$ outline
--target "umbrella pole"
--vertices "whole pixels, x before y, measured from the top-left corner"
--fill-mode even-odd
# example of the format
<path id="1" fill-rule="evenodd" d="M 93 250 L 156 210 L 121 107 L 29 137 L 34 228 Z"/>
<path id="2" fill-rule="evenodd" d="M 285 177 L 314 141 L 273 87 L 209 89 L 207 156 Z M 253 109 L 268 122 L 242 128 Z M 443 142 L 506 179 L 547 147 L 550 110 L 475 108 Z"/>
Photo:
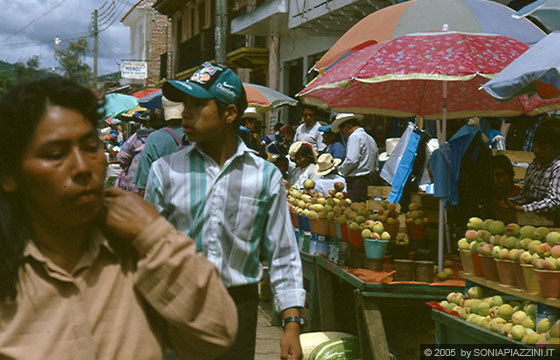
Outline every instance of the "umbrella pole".
<path id="1" fill-rule="evenodd" d="M 440 199 L 439 204 L 439 216 L 438 239 L 438 270 L 440 273 L 443 269 L 443 250 L 445 227 L 445 218 L 444 214 L 445 210 L 444 203 L 444 199 Z M 447 81 L 443 81 L 443 102 L 442 113 L 441 130 L 439 138 L 440 146 L 444 145 L 446 138 L 446 133 L 447 111 Z"/>

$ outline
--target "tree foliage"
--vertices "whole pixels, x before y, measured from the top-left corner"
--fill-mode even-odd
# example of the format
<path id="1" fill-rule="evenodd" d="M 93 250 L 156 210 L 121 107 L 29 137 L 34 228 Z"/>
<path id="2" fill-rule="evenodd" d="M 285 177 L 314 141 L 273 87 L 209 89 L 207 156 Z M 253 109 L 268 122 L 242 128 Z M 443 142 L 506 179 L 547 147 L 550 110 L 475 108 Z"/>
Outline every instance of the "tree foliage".
<path id="1" fill-rule="evenodd" d="M 89 46 L 87 42 L 83 37 L 73 42 L 71 42 L 66 49 L 57 49 L 54 56 L 56 61 L 57 61 L 64 72 L 64 76 L 77 82 L 87 87 L 91 78 L 91 70 L 89 66 L 83 62 L 84 59 L 89 50 Z"/>
<path id="2" fill-rule="evenodd" d="M 24 62 L 22 61 L 12 64 L 2 62 L 0 72 L 0 94 L 6 93 L 11 87 L 20 83 L 38 79 L 49 75 L 50 73 L 46 70 L 40 69 L 40 62 L 39 57 L 35 55 L 28 59 Z"/>

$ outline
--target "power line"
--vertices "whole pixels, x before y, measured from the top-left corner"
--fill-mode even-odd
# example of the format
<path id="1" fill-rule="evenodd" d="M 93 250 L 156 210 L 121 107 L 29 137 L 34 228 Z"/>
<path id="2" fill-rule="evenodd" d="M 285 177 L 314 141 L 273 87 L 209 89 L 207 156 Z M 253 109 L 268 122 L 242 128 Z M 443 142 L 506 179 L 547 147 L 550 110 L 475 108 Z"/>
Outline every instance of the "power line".
<path id="1" fill-rule="evenodd" d="M 53 11 L 65 2 L 67 0 L 62 0 L 58 3 L 52 8 L 35 19 L 30 22 L 29 23 L 10 35 L 3 39 L 2 42 L 7 40 L 13 36 L 21 32 L 28 27 Z"/>
<path id="2" fill-rule="evenodd" d="M 116 21 L 119 17 L 119 16 L 126 7 L 126 6 L 130 6 L 123 0 L 117 0 L 117 5 L 116 5 L 118 10 L 115 10 L 115 13 L 112 20 L 109 21 L 111 21 L 110 24 L 99 30 L 99 32 L 102 32 L 106 30 L 112 26 Z M 106 23 L 109 22 L 108 20 Z"/>

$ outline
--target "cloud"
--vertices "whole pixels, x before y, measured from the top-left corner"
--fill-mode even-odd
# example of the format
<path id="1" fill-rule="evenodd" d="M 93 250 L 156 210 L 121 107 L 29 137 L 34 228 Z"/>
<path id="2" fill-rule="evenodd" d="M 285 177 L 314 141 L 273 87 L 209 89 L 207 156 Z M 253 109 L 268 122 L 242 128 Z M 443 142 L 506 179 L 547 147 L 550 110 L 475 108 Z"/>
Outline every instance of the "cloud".
<path id="1" fill-rule="evenodd" d="M 114 1 L 115 11 L 100 19 L 102 31 L 99 36 L 98 74 L 100 75 L 117 71 L 119 62 L 130 57 L 129 34 L 129 29 L 120 23 L 121 17 L 137 2 L 133 0 L 19 0 L 17 1 L 2 1 L 2 21 L 0 21 L 0 60 L 12 63 L 19 61 L 24 61 L 35 55 L 39 56 L 41 68 L 49 68 L 59 66 L 54 57 L 55 46 L 54 40 L 57 35 L 62 41 L 59 47 L 65 47 L 70 42 L 80 37 L 87 37 L 91 50 L 86 59 L 86 63 L 93 69 L 93 39 L 90 32 L 93 12 L 97 7 L 100 14 Z"/>

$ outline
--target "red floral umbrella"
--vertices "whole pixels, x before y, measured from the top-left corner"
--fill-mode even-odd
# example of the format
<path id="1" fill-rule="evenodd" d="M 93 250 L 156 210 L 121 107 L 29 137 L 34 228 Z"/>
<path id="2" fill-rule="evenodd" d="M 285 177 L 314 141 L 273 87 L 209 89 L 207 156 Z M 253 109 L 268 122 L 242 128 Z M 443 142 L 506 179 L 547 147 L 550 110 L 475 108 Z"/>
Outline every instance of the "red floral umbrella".
<path id="1" fill-rule="evenodd" d="M 370 45 L 350 55 L 337 63 L 320 75 L 298 94 L 304 102 L 330 108 L 338 112 L 352 112 L 404 117 L 420 115 L 427 119 L 442 119 L 441 131 L 438 123 L 439 143 L 445 142 L 446 118 L 464 118 L 474 116 L 513 116 L 525 113 L 533 115 L 547 111 L 560 108 L 560 99 L 545 100 L 535 97 L 521 96 L 509 102 L 500 102 L 483 91 L 479 90 L 480 86 L 528 49 L 528 45 L 508 37 L 497 35 L 454 32 L 412 33 L 383 43 Z M 444 215 L 443 200 L 440 200 L 439 234 L 438 239 L 438 265 L 442 268 Z"/>
<path id="2" fill-rule="evenodd" d="M 511 38 L 497 35 L 454 32 L 432 32 L 406 35 L 383 43 L 370 45 L 342 60 L 320 75 L 298 94 L 305 103 L 331 108 L 338 112 L 351 112 L 402 117 L 420 115 L 426 119 L 463 118 L 474 116 L 516 116 L 522 114 L 534 115 L 560 107 L 559 99 L 547 100 L 524 96 L 510 102 L 502 102 L 479 90 L 481 86 L 529 48 L 526 44 Z M 447 86 L 448 100 L 443 92 L 443 84 Z"/>

